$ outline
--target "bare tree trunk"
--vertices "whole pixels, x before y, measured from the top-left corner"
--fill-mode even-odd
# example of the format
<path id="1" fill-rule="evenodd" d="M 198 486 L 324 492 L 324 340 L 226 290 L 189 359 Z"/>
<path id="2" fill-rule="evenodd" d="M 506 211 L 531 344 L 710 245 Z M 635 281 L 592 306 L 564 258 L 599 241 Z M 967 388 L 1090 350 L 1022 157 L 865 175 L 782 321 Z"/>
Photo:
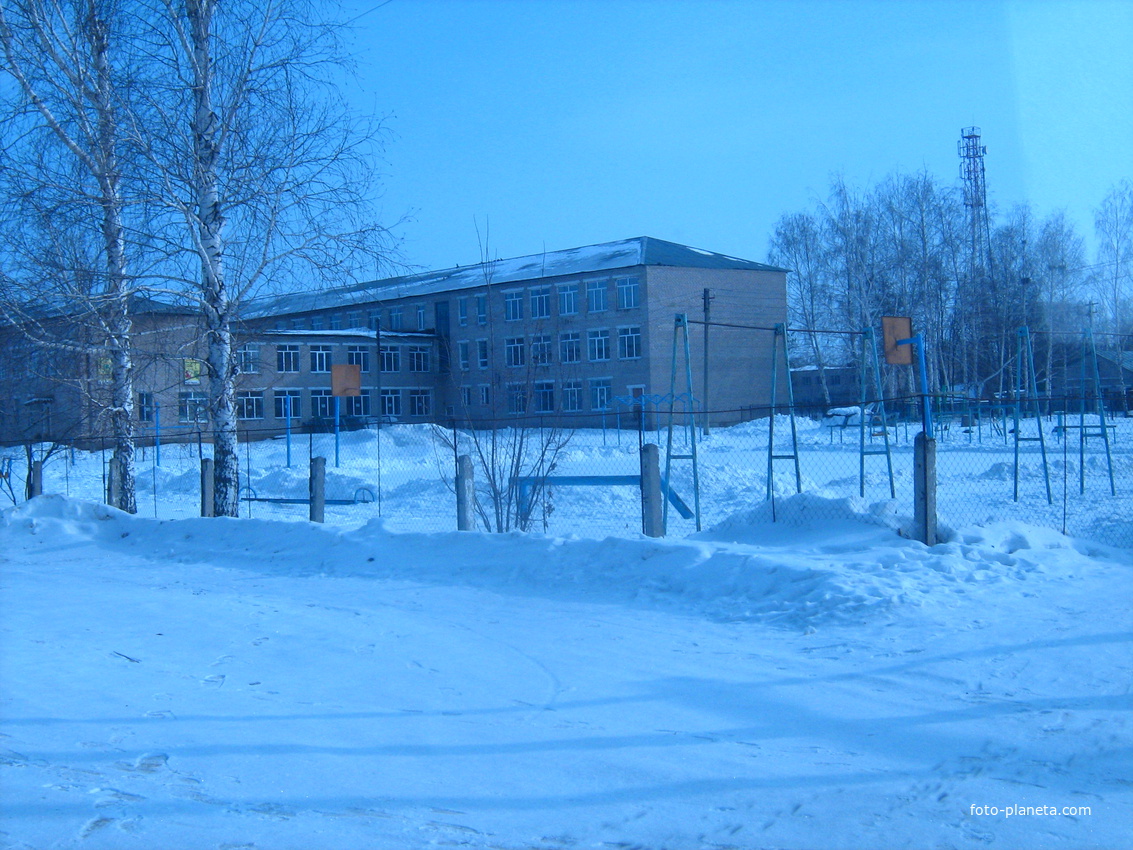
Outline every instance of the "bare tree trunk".
<path id="1" fill-rule="evenodd" d="M 235 517 L 239 514 L 237 436 L 234 399 L 236 370 L 232 351 L 230 326 L 232 307 L 224 271 L 224 218 L 220 201 L 220 184 L 218 164 L 221 126 L 212 101 L 214 66 L 211 54 L 212 23 L 216 0 L 186 0 L 185 7 L 192 52 L 192 97 L 193 113 L 190 124 L 193 145 L 197 249 L 201 264 L 201 290 L 208 342 L 209 404 L 214 450 L 214 515 Z"/>

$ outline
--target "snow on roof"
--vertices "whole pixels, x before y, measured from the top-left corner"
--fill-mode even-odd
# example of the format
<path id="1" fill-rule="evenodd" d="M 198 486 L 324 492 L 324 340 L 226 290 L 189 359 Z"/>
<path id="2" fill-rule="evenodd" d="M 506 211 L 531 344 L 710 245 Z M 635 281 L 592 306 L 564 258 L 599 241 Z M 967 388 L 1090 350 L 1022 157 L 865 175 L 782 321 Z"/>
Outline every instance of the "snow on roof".
<path id="1" fill-rule="evenodd" d="M 472 288 L 481 286 L 573 275 L 583 275 L 649 265 L 784 272 L 781 268 L 647 237 L 636 238 L 508 259 L 498 259 L 467 266 L 359 283 L 327 290 L 303 292 L 259 299 L 249 304 L 243 313 L 246 320 L 283 314 L 298 313 Z"/>

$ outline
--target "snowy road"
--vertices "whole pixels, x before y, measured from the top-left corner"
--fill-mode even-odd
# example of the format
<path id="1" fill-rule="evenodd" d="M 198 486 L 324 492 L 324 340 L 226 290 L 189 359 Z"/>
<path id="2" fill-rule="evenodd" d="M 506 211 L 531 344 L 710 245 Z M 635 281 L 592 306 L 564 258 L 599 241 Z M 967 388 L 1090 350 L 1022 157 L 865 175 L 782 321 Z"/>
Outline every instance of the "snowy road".
<path id="1" fill-rule="evenodd" d="M 978 531 L 930 550 L 863 519 L 825 528 L 742 525 L 688 542 L 559 540 L 518 535 L 394 534 L 376 525 L 351 532 L 284 522 L 131 519 L 101 507 L 50 497 L 5 514 L 0 529 L 0 677 L 0 837 L 8 848 L 411 848 L 441 846 L 500 848 L 1123 847 L 1133 829 L 1132 634 L 1128 611 L 1133 572 L 1117 550 L 1087 549 L 1050 532 L 1013 525 Z M 1057 815 L 1004 815 L 1006 806 L 1055 806 Z M 998 807 L 1000 815 L 972 814 L 979 806 Z"/>

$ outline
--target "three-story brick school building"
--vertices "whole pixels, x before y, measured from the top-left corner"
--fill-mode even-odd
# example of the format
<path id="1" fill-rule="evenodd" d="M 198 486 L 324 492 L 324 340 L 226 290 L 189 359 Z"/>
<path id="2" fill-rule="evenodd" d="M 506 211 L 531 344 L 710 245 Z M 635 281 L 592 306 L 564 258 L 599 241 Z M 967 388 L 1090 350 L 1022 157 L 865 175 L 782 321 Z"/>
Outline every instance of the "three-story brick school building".
<path id="1" fill-rule="evenodd" d="M 634 398 L 665 396 L 671 389 L 675 314 L 701 318 L 707 289 L 714 323 L 768 327 L 786 321 L 786 269 L 646 237 L 257 300 L 246 308 L 239 357 L 241 372 L 238 405 L 242 421 L 271 430 L 282 427 L 286 414 L 306 424 L 326 423 L 333 415 L 330 375 L 334 363 L 355 363 L 361 368 L 362 395 L 342 399 L 341 415 L 347 426 L 364 421 L 494 424 L 521 416 L 573 427 L 597 426 L 599 417 L 635 405 Z M 714 328 L 708 366 L 715 425 L 749 418 L 770 401 L 771 337 L 738 329 Z M 690 336 L 695 392 L 704 374 L 702 328 L 694 323 Z M 683 345 L 679 391 L 684 391 Z"/>

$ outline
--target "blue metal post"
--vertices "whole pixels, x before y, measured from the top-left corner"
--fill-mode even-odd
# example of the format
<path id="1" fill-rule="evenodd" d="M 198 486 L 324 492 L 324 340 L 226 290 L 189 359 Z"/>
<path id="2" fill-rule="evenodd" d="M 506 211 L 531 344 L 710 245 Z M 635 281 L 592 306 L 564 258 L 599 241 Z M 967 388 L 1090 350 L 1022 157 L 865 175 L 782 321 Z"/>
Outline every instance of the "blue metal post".
<path id="1" fill-rule="evenodd" d="M 161 466 L 161 434 L 160 411 L 160 404 L 155 402 L 155 466 Z"/>
<path id="2" fill-rule="evenodd" d="M 291 437 L 292 399 L 289 394 L 284 396 L 285 433 L 286 435 L 286 465 L 289 469 L 292 464 L 292 444 Z"/>
<path id="3" fill-rule="evenodd" d="M 335 463 L 336 469 L 340 464 L 340 397 L 334 396 L 334 426 L 335 448 Z"/>
<path id="4" fill-rule="evenodd" d="M 911 344 L 915 346 L 918 356 L 919 376 L 923 405 L 923 429 L 927 438 L 934 439 L 934 434 L 931 405 L 931 400 L 928 386 L 926 361 L 922 336 L 918 334 L 912 337 L 896 341 L 896 345 Z"/>

